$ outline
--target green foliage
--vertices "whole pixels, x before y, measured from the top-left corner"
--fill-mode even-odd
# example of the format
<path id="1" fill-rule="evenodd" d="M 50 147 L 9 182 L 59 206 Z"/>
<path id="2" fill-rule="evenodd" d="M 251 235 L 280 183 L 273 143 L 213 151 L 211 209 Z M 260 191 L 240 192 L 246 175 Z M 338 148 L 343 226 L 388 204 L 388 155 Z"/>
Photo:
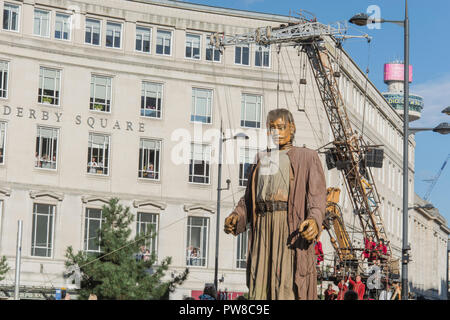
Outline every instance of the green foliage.
<path id="1" fill-rule="evenodd" d="M 3 256 L 0 260 L 0 281 L 4 280 L 5 277 L 2 275 L 5 275 L 10 269 L 10 267 L 9 267 L 5 256 Z"/>
<path id="2" fill-rule="evenodd" d="M 187 278 L 188 268 L 180 275 L 168 281 L 164 281 L 163 278 L 171 262 L 171 258 L 167 257 L 156 267 L 156 255 L 152 254 L 147 261 L 136 259 L 136 255 L 139 251 L 139 247 L 144 244 L 145 240 L 143 236 L 137 237 L 133 240 L 129 240 L 131 232 L 130 226 L 135 218 L 128 207 L 124 208 L 118 203 L 119 199 L 115 198 L 110 201 L 108 206 L 104 205 L 102 211 L 103 222 L 98 233 L 101 253 L 97 254 L 87 253 L 83 251 L 75 252 L 71 246 L 66 249 L 66 268 L 73 273 L 73 269 L 79 267 L 81 273 L 79 299 L 87 299 L 92 292 L 100 299 L 135 300 L 164 299 L 180 284 Z M 152 238 L 157 235 L 152 231 Z"/>

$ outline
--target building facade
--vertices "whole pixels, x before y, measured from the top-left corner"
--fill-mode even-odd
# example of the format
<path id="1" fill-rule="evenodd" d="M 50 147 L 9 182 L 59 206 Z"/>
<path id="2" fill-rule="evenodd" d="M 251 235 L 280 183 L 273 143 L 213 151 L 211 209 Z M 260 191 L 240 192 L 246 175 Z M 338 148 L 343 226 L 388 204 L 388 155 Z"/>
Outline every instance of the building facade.
<path id="1" fill-rule="evenodd" d="M 115 196 L 136 215 L 133 235 L 143 234 L 153 225 L 159 235 L 147 246 L 156 251 L 159 260 L 171 255 L 172 263 L 168 277 L 190 267 L 189 277 L 170 298 L 179 299 L 203 288 L 205 282 L 213 282 L 215 249 L 218 141 L 221 124 L 228 138 L 242 131 L 250 137 L 249 141 L 232 140 L 225 142 L 223 176 L 231 180 L 230 189 L 222 192 L 220 227 L 244 192 L 246 183 L 245 170 L 266 140 L 265 119 L 268 110 L 286 107 L 293 113 L 297 127 L 295 145 L 316 149 L 332 141 L 327 118 L 306 56 L 290 46 L 280 50 L 252 45 L 226 48 L 223 55 L 208 44 L 210 33 L 239 34 L 258 27 L 290 22 L 291 17 L 212 7 L 168 0 L 104 1 L 9 0 L 1 2 L 0 61 L 1 73 L 0 94 L 0 253 L 14 266 L 18 219 L 23 221 L 21 284 L 30 287 L 52 287 L 71 286 L 64 277 L 64 254 L 67 247 L 90 252 L 101 252 L 94 238 L 101 223 L 101 207 Z M 339 52 L 340 86 L 351 122 L 369 144 L 384 145 L 385 158 L 383 168 L 372 170 L 381 200 L 381 211 L 394 255 L 401 257 L 402 120 L 346 52 L 328 45 L 333 52 Z M 220 232 L 219 289 L 231 292 L 245 292 L 246 233 L 235 237 Z M 342 188 L 341 204 L 349 233 L 359 228 L 340 171 L 325 171 L 328 185 Z M 410 137 L 410 195 L 414 195 L 414 139 Z M 322 240 L 326 254 L 332 256 L 332 248 L 325 234 Z M 11 271 L 0 285 L 11 285 L 15 274 Z M 362 240 L 355 237 L 355 242 L 362 246 Z M 306 79 L 306 85 L 300 84 L 300 78 Z"/>
<path id="2" fill-rule="evenodd" d="M 408 228 L 409 232 L 409 241 L 411 248 L 411 261 L 409 265 L 409 278 L 410 292 L 414 293 L 417 297 L 428 299 L 436 299 L 447 300 L 447 295 L 448 251 L 448 238 L 450 234 L 446 219 L 442 216 L 436 208 L 430 210 L 418 208 L 410 211 Z M 416 194 L 414 205 L 417 207 L 422 207 L 429 203 Z"/>

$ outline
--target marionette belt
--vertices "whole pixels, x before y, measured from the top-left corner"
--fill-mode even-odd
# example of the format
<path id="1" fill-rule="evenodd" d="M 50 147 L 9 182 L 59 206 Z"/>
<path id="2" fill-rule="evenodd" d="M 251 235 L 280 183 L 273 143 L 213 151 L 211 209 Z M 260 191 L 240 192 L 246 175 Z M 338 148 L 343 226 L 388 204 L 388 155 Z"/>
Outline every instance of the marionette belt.
<path id="1" fill-rule="evenodd" d="M 270 202 L 257 202 L 256 205 L 256 209 L 257 213 L 261 213 L 277 211 L 287 211 L 288 207 L 288 203 L 284 201 L 272 201 Z"/>

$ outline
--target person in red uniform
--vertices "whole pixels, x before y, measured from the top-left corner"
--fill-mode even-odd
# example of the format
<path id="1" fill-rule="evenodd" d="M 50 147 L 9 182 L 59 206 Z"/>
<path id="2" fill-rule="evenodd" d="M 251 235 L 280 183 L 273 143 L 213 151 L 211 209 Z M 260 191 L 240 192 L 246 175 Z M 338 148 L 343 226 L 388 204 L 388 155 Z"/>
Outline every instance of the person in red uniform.
<path id="1" fill-rule="evenodd" d="M 365 286 L 363 282 L 361 280 L 361 276 L 357 275 L 356 278 L 356 282 L 351 279 L 351 277 L 350 275 L 348 280 L 353 287 L 353 291 L 355 291 L 358 295 L 358 300 L 363 300 L 365 291 Z"/>
<path id="2" fill-rule="evenodd" d="M 348 289 L 347 285 L 345 284 L 345 280 L 343 279 L 341 279 L 338 285 L 339 291 L 337 296 L 337 300 L 344 300 L 344 296 Z"/>
<path id="3" fill-rule="evenodd" d="M 367 239 L 368 238 L 364 238 L 365 245 L 365 249 L 363 253 L 364 258 L 368 260 L 368 261 L 372 261 L 374 257 L 373 256 L 373 251 L 374 251 L 376 247 L 376 243 L 373 241 L 373 237 L 371 236 Z"/>
<path id="4" fill-rule="evenodd" d="M 323 255 L 322 245 L 320 240 L 318 240 L 315 245 L 315 253 L 317 257 L 317 265 L 321 265 L 319 264 L 324 260 Z"/>
<path id="5" fill-rule="evenodd" d="M 378 253 L 378 256 L 382 263 L 386 258 L 387 254 L 387 247 L 384 243 L 384 239 L 380 239 L 380 243 L 377 245 L 376 249 Z"/>

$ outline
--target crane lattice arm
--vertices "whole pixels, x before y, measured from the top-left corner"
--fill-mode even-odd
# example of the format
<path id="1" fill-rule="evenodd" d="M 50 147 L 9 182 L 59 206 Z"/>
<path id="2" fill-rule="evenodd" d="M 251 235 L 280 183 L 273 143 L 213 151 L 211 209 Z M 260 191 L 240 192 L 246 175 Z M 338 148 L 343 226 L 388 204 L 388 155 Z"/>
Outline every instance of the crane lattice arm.
<path id="1" fill-rule="evenodd" d="M 423 199 L 427 201 L 430 196 L 431 193 L 436 184 L 444 169 L 447 164 L 447 163 L 450 158 L 450 154 L 448 154 L 448 155 L 442 166 L 436 176 L 431 180 L 431 184 L 426 193 Z"/>

